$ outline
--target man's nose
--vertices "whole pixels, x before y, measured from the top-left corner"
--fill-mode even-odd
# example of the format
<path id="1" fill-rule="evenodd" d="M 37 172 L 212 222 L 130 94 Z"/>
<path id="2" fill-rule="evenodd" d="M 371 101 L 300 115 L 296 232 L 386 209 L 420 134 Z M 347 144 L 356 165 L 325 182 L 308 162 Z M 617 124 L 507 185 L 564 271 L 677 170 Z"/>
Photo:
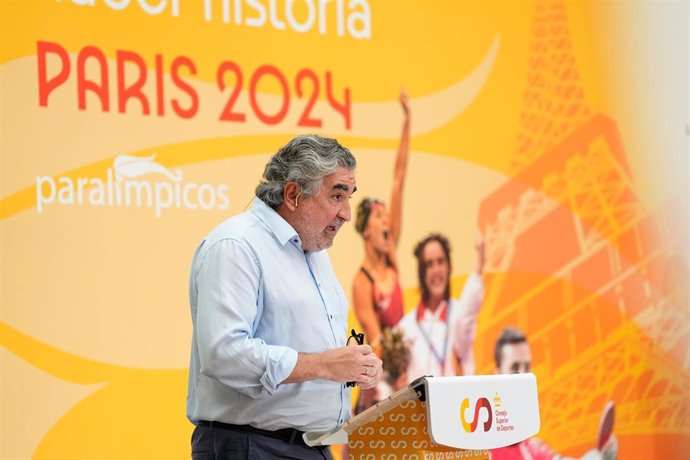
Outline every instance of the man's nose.
<path id="1" fill-rule="evenodd" d="M 351 212 L 350 205 L 349 201 L 346 200 L 340 210 L 338 214 L 338 216 L 344 220 L 344 221 L 349 222 L 351 219 Z"/>

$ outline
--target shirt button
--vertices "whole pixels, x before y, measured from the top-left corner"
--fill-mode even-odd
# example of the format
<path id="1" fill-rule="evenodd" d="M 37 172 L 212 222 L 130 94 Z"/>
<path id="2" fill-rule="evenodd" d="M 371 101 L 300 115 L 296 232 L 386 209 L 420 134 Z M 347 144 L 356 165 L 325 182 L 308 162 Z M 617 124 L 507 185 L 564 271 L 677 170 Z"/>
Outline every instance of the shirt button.
<path id="1" fill-rule="evenodd" d="M 331 315 L 329 315 L 330 319 L 333 319 L 333 316 Z"/>

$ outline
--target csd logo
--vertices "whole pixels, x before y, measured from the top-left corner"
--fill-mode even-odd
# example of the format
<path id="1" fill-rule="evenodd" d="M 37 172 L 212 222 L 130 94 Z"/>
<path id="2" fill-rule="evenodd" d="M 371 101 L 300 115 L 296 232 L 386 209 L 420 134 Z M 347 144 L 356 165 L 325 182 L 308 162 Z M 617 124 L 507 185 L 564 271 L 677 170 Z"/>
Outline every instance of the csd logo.
<path id="1" fill-rule="evenodd" d="M 474 418 L 469 422 L 466 420 L 465 415 L 466 410 L 470 407 L 470 402 L 468 398 L 463 399 L 460 409 L 460 417 L 462 425 L 465 431 L 469 433 L 473 432 L 476 430 L 479 420 L 479 415 L 482 409 L 484 409 L 487 415 L 487 419 L 483 424 L 483 431 L 488 432 L 492 425 L 492 409 L 490 403 L 487 398 L 482 397 L 478 399 L 474 407 Z"/>

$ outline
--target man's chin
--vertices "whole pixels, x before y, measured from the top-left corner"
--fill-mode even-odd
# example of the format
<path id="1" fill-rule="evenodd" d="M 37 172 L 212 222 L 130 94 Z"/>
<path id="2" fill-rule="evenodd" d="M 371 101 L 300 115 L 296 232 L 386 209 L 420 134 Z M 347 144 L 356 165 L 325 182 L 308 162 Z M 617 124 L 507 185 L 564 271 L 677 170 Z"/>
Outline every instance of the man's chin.
<path id="1" fill-rule="evenodd" d="M 334 239 L 330 239 L 323 242 L 320 248 L 322 250 L 328 249 L 333 246 Z"/>
<path id="2" fill-rule="evenodd" d="M 314 248 L 309 249 L 305 249 L 305 251 L 310 252 L 317 252 L 321 250 L 329 249 L 333 244 L 334 239 L 332 239 L 324 238 L 324 239 L 320 241 L 316 244 Z"/>

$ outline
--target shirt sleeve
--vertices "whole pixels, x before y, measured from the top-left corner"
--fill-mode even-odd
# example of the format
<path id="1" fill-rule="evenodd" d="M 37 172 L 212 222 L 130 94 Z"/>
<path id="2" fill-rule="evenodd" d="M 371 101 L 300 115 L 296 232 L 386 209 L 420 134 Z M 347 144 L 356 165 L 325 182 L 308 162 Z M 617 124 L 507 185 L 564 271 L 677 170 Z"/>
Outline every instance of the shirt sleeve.
<path id="1" fill-rule="evenodd" d="M 468 278 L 463 288 L 463 290 L 458 302 L 456 315 L 454 315 L 452 324 L 454 340 L 453 345 L 455 352 L 462 360 L 471 349 L 476 333 L 476 320 L 482 304 L 484 295 L 484 286 L 481 276 L 474 271 Z"/>
<path id="2" fill-rule="evenodd" d="M 197 291 L 197 308 L 194 320 L 196 342 L 198 347 L 201 373 L 222 383 L 249 397 L 255 397 L 274 393 L 280 383 L 290 375 L 297 363 L 297 351 L 288 347 L 267 344 L 260 338 L 254 337 L 253 328 L 261 312 L 260 298 L 261 286 L 261 267 L 249 249 L 238 241 L 226 239 L 214 243 L 205 253 L 195 268 L 194 280 Z"/>

